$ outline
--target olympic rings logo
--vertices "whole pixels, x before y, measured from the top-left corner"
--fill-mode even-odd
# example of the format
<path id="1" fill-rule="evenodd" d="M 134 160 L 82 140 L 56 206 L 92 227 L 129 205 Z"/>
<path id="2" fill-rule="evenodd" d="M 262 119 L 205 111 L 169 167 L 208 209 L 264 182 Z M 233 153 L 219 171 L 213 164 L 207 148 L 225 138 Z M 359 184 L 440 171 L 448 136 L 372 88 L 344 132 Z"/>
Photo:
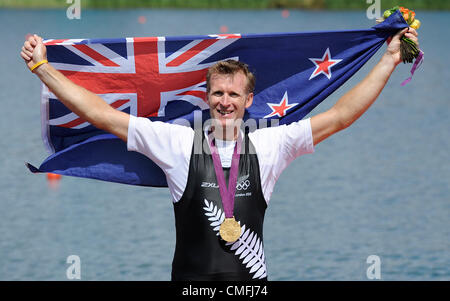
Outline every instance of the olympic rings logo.
<path id="1" fill-rule="evenodd" d="M 248 180 L 244 180 L 246 181 L 243 181 L 237 184 L 236 187 L 237 190 L 246 190 L 248 189 L 250 185 L 250 181 Z"/>

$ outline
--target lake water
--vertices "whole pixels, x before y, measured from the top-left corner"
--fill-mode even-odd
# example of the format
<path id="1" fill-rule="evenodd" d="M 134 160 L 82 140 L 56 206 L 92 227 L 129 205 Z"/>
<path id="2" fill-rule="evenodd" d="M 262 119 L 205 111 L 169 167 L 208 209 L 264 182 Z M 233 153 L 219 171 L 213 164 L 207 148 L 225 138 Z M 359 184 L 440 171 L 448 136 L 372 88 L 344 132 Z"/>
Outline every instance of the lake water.
<path id="1" fill-rule="evenodd" d="M 424 24 L 420 30 L 421 47 L 425 52 L 425 61 L 410 84 L 403 88 L 399 85 L 409 74 L 410 66 L 399 66 L 377 101 L 362 118 L 349 128 L 317 146 L 315 154 L 298 158 L 282 175 L 274 191 L 265 221 L 265 248 L 269 280 L 367 280 L 366 272 L 370 265 L 366 260 L 370 254 L 380 257 L 381 280 L 450 280 L 450 215 L 449 120 L 450 106 L 448 88 L 450 72 L 445 60 L 450 46 L 447 29 L 450 13 L 426 12 L 418 11 L 417 16 Z M 38 165 L 47 156 L 40 134 L 40 81 L 25 68 L 19 54 L 25 35 L 34 32 L 48 38 L 105 38 L 142 36 L 187 35 L 219 33 L 222 25 L 231 33 L 254 33 L 368 28 L 374 24 L 363 11 L 349 12 L 322 12 L 290 11 L 289 18 L 283 18 L 280 10 L 262 11 L 157 10 L 82 11 L 81 20 L 68 20 L 65 9 L 54 10 L 0 10 L 0 68 L 2 113 L 1 123 L 0 240 L 0 280 L 66 280 L 67 256 L 74 254 L 81 258 L 81 280 L 169 280 L 175 241 L 173 210 L 167 189 L 135 187 L 86 179 L 63 177 L 57 190 L 49 188 L 45 175 L 33 175 L 23 166 L 26 161 Z M 316 114 L 330 108 L 341 95 L 364 77 L 381 56 L 384 47 L 348 82 L 311 113 Z"/>

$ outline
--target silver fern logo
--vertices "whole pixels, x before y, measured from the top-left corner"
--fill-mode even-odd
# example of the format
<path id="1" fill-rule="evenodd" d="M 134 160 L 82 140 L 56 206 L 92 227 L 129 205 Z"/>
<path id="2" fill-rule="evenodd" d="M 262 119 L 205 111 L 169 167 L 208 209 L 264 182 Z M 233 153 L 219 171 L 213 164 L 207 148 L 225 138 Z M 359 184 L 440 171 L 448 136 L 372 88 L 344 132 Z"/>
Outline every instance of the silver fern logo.
<path id="1" fill-rule="evenodd" d="M 235 251 L 234 253 L 246 267 L 250 269 L 249 273 L 253 274 L 252 279 L 261 279 L 267 276 L 264 252 L 263 247 L 263 243 L 257 235 L 257 234 L 250 229 L 246 229 L 246 225 L 242 225 L 241 228 L 242 229 L 240 238 L 235 243 L 226 243 L 227 246 L 231 246 L 230 250 Z M 221 223 L 225 220 L 225 213 L 213 203 L 205 199 L 204 202 L 207 207 L 203 207 L 206 216 L 207 216 L 211 226 L 218 237 Z"/>

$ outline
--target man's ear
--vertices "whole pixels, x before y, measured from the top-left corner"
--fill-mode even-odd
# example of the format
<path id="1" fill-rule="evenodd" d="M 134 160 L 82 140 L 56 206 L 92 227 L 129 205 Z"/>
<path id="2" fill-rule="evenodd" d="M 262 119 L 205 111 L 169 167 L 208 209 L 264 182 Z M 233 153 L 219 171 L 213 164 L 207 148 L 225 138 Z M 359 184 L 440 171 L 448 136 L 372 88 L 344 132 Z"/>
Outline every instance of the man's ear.
<path id="1" fill-rule="evenodd" d="M 253 93 L 249 93 L 246 99 L 246 101 L 245 108 L 247 109 L 251 106 L 253 102 L 253 98 L 254 94 Z"/>

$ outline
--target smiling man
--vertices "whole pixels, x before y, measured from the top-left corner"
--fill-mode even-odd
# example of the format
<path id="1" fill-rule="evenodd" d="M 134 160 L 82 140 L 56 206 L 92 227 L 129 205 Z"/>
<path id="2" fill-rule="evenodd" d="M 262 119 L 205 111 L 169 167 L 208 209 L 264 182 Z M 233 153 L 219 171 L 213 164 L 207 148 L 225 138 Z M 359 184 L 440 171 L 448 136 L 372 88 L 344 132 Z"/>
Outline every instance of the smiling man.
<path id="1" fill-rule="evenodd" d="M 212 121 L 208 127 L 198 130 L 178 125 L 151 121 L 146 118 L 132 116 L 111 107 L 97 95 L 73 83 L 46 61 L 46 48 L 39 36 L 35 35 L 26 40 L 20 54 L 27 65 L 66 107 L 98 128 L 112 133 L 127 143 L 128 150 L 142 153 L 164 170 L 174 205 L 176 229 L 176 246 L 172 268 L 172 280 L 267 280 L 267 272 L 263 246 L 263 226 L 264 214 L 276 182 L 283 170 L 297 157 L 313 152 L 316 145 L 333 134 L 348 127 L 364 113 L 376 99 L 400 61 L 400 38 L 403 34 L 418 44 L 417 33 L 414 29 L 404 29 L 392 38 L 385 53 L 378 63 L 362 81 L 339 99 L 331 109 L 310 118 L 282 126 L 260 129 L 250 132 L 241 130 L 244 111 L 252 105 L 255 79 L 245 63 L 232 60 L 218 62 L 210 68 L 207 74 L 207 100 Z"/>
<path id="2" fill-rule="evenodd" d="M 217 132 L 215 136 L 220 135 L 222 140 L 237 140 L 237 131 L 244 116 L 245 110 L 251 106 L 253 101 L 253 92 L 255 85 L 255 78 L 246 65 L 237 61 L 230 60 L 225 62 L 220 62 L 209 68 L 207 75 L 207 91 L 211 117 L 216 126 L 223 130 Z M 234 129 L 228 131 L 226 129 Z"/>

